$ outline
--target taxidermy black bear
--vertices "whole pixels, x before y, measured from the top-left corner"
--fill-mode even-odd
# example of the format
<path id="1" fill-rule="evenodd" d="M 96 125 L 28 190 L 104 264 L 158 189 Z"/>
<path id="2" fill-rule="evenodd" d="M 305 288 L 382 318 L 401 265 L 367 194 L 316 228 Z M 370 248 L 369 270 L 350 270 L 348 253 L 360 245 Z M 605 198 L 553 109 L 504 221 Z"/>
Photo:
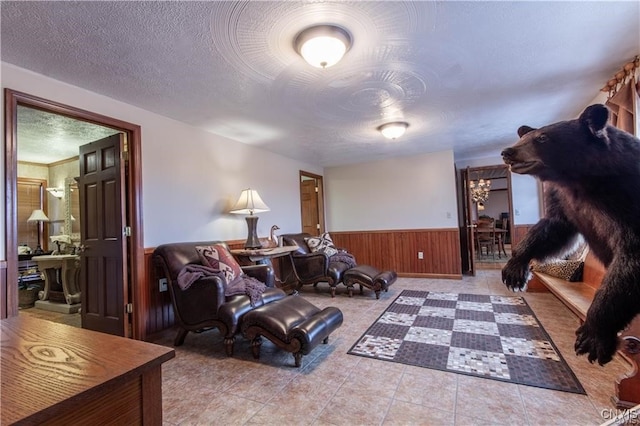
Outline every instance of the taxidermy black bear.
<path id="1" fill-rule="evenodd" d="M 560 122 L 536 129 L 525 126 L 518 129 L 519 141 L 502 152 L 503 159 L 513 173 L 533 175 L 544 183 L 545 216 L 528 233 L 513 251 L 513 255 L 502 271 L 502 280 L 512 291 L 524 290 L 530 277 L 529 264 L 532 259 L 541 260 L 560 255 L 573 245 L 581 233 L 592 252 L 606 267 L 607 271 L 583 322 L 576 332 L 575 350 L 578 355 L 587 354 L 589 361 L 603 365 L 611 361 L 617 346 L 617 333 L 625 328 L 640 311 L 640 140 L 632 135 L 607 124 L 610 112 L 605 105 L 591 105 L 577 119 Z"/>

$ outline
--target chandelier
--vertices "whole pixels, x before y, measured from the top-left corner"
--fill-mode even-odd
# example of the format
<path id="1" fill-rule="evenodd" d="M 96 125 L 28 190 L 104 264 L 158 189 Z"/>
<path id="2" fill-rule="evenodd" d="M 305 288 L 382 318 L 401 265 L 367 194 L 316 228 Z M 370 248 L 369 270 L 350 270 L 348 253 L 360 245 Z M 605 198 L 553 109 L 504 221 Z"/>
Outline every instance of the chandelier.
<path id="1" fill-rule="evenodd" d="M 487 201 L 489 195 L 491 182 L 490 180 L 479 179 L 478 181 L 470 181 L 470 192 L 473 202 L 478 203 L 483 203 Z"/>

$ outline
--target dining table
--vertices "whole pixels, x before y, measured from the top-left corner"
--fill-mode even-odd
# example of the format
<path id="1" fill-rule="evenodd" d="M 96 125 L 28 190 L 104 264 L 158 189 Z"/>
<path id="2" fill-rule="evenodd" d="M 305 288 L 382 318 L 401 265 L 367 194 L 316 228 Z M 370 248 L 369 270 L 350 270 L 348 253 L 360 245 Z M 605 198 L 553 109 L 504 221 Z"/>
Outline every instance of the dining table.
<path id="1" fill-rule="evenodd" d="M 486 234 L 495 233 L 497 241 L 498 251 L 498 258 L 501 258 L 501 254 L 503 254 L 507 257 L 505 246 L 505 238 L 508 231 L 507 229 L 496 228 L 488 227 L 480 227 L 476 226 L 474 229 L 474 233 L 481 233 Z"/>

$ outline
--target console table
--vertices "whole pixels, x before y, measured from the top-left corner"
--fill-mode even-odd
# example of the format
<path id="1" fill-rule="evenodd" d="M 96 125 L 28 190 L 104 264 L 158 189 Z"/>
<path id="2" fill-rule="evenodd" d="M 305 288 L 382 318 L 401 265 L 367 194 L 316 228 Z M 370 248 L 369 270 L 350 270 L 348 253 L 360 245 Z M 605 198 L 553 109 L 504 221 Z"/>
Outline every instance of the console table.
<path id="1" fill-rule="evenodd" d="M 40 291 L 38 295 L 40 301 L 45 301 L 50 300 L 52 292 L 59 291 L 60 287 L 62 288 L 62 296 L 66 303 L 64 307 L 55 306 L 51 309 L 49 304 L 36 302 L 36 307 L 66 313 L 74 313 L 79 311 L 81 299 L 81 292 L 79 280 L 80 266 L 80 257 L 76 255 L 46 255 L 42 256 L 35 256 L 31 259 L 37 262 L 39 271 L 43 272 L 45 281 L 44 290 Z"/>
<path id="2" fill-rule="evenodd" d="M 270 264 L 271 259 L 288 255 L 292 252 L 297 250 L 297 247 L 293 246 L 281 246 L 283 247 L 278 247 L 259 249 L 233 249 L 229 251 L 238 258 L 243 258 L 248 259 L 252 262 L 258 264 L 264 263 L 265 264 Z"/>
<path id="3" fill-rule="evenodd" d="M 0 424 L 129 424 L 162 425 L 161 365 L 175 356 L 174 349 L 149 343 L 82 329 L 24 316 L 17 316 L 0 321 L 0 364 L 2 375 L 0 394 L 1 411 Z"/>
<path id="4" fill-rule="evenodd" d="M 287 279 L 282 280 L 278 273 L 282 267 L 278 266 L 276 269 L 272 263 L 272 259 L 291 255 L 289 254 L 297 250 L 297 247 L 293 246 L 283 246 L 279 247 L 258 249 L 232 249 L 231 252 L 241 265 L 264 264 L 270 265 L 276 274 L 276 285 L 286 291 L 291 291 L 289 284 Z"/>

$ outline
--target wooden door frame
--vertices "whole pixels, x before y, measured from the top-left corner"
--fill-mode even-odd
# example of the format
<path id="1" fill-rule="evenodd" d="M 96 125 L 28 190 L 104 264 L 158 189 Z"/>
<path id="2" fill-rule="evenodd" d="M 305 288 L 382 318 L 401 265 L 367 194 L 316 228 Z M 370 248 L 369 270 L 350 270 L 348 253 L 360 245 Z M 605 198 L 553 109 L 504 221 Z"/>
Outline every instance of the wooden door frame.
<path id="1" fill-rule="evenodd" d="M 125 295 L 133 305 L 133 314 L 129 321 L 131 333 L 126 326 L 125 336 L 141 340 L 145 339 L 145 328 L 148 306 L 148 299 L 144 294 L 146 279 L 145 271 L 142 205 L 141 127 L 137 125 L 6 88 L 5 95 L 5 190 L 6 207 L 5 216 L 7 276 L 6 286 L 0 292 L 6 294 L 0 312 L 2 318 L 18 315 L 18 289 L 10 277 L 17 276 L 17 225 L 16 221 L 17 209 L 17 105 L 24 106 L 115 129 L 126 133 L 128 141 L 128 171 L 126 181 L 128 188 L 126 213 L 131 231 L 128 248 L 129 295 Z"/>
<path id="2" fill-rule="evenodd" d="M 302 189 L 301 185 L 303 177 L 309 177 L 315 179 L 317 183 L 318 189 L 317 196 L 318 200 L 318 219 L 320 226 L 319 230 L 318 235 L 320 235 L 326 231 L 324 208 L 324 203 L 323 176 L 301 170 L 299 172 L 299 182 L 298 182 L 300 194 L 301 222 L 302 220 L 303 211 L 302 202 Z M 301 229 L 302 227 L 302 221 L 301 223 Z"/>
<path id="3" fill-rule="evenodd" d="M 463 191 L 462 197 L 463 207 L 463 212 L 462 216 L 464 221 L 463 225 L 465 244 L 460 247 L 466 247 L 466 253 L 463 253 L 466 259 L 466 263 L 463 258 L 463 264 L 468 266 L 467 272 L 474 276 L 476 275 L 475 262 L 475 231 L 473 227 L 471 218 L 472 216 L 471 212 L 472 204 L 471 195 L 469 189 L 470 175 L 469 166 L 461 171 L 461 183 Z"/>
<path id="4" fill-rule="evenodd" d="M 490 166 L 470 167 L 466 167 L 467 175 L 467 181 L 462 184 L 464 194 L 462 194 L 467 202 L 467 209 L 472 209 L 472 203 L 468 186 L 473 174 L 480 174 L 484 171 L 499 169 L 506 169 L 509 167 L 505 165 L 492 165 Z M 513 218 L 514 217 L 513 204 L 512 189 L 511 172 L 507 170 L 506 177 L 509 214 L 509 234 L 513 240 L 513 231 L 514 227 Z M 473 247 L 468 248 L 471 252 L 471 256 L 474 256 Z M 472 275 L 475 275 L 475 267 L 473 267 Z M 472 265 L 476 260 L 471 259 Z M 467 226 L 466 222 L 464 226 Z M 472 237 L 473 239 L 473 232 Z"/>

